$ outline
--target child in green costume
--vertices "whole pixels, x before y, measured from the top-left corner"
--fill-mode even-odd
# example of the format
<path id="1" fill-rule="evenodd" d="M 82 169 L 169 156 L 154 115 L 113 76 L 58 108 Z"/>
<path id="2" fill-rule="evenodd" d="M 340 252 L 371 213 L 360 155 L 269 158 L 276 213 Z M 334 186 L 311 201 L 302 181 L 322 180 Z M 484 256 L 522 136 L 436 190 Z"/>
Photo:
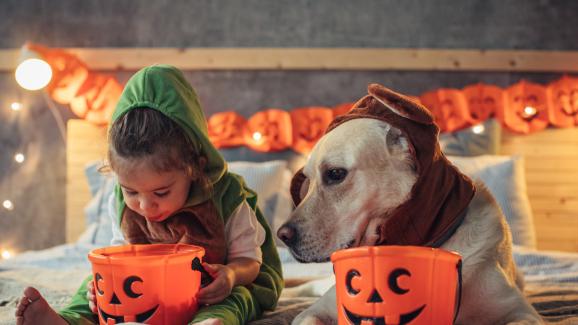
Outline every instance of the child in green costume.
<path id="1" fill-rule="evenodd" d="M 244 184 L 242 177 L 228 172 L 226 162 L 208 139 L 206 121 L 195 92 L 178 69 L 170 66 L 156 65 L 138 71 L 127 83 L 114 113 L 109 131 L 109 162 L 118 179 L 115 191 L 114 235 L 113 244 L 187 243 L 205 247 L 204 266 L 214 280 L 199 291 L 197 297 L 201 306 L 191 323 L 196 324 L 242 324 L 260 317 L 263 311 L 274 309 L 283 286 L 280 262 L 269 227 L 256 204 L 258 196 Z M 30 287 L 25 290 L 16 312 L 17 324 L 98 324 L 94 285 L 90 276 L 84 282 L 68 306 L 59 312 L 54 311 L 36 289 Z"/>

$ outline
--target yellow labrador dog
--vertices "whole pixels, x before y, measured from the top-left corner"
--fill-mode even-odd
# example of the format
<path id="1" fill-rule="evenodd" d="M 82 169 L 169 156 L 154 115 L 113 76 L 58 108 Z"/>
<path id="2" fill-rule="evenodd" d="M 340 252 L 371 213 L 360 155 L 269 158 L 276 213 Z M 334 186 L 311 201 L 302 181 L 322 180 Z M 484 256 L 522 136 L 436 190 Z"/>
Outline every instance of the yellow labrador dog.
<path id="1" fill-rule="evenodd" d="M 302 262 L 326 262 L 336 250 L 359 246 L 392 244 L 433 246 L 460 253 L 463 259 L 462 277 L 463 281 L 462 302 L 455 324 L 543 324 L 541 318 L 523 296 L 522 281 L 516 270 L 511 251 L 511 236 L 503 214 L 488 190 L 481 184 L 472 182 L 448 162 L 441 152 L 437 141 L 438 129 L 429 113 L 424 107 L 403 96 L 374 83 L 368 87 L 369 94 L 358 101 L 350 112 L 332 123 L 327 132 L 315 146 L 303 169 L 294 176 L 291 190 L 297 206 L 287 222 L 278 230 L 277 235 L 286 243 L 294 257 Z M 336 324 L 337 315 L 334 285 L 317 302 L 297 316 L 292 324 Z"/>

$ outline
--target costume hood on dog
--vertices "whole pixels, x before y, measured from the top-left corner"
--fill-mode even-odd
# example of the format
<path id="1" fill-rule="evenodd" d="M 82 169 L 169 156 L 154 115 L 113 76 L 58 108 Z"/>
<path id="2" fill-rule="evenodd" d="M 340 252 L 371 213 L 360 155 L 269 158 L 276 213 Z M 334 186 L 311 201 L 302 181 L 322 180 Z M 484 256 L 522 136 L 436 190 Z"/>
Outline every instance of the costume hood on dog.
<path id="1" fill-rule="evenodd" d="M 450 163 L 441 151 L 438 141 L 439 128 L 434 122 L 433 117 L 425 107 L 400 94 L 394 92 L 378 84 L 369 84 L 368 94 L 359 100 L 348 113 L 335 118 L 326 130 L 326 134 L 345 122 L 359 118 L 371 118 L 383 121 L 400 130 L 409 141 L 409 148 L 414 160 L 418 177 L 410 193 L 407 201 L 386 215 L 386 222 L 380 228 L 381 235 L 379 245 L 412 245 L 438 247 L 450 237 L 461 223 L 466 214 L 466 210 L 475 192 L 475 188 L 471 180 Z M 294 175 L 291 186 L 291 193 L 294 202 L 297 206 L 301 202 L 300 189 L 306 177 L 301 170 Z"/>

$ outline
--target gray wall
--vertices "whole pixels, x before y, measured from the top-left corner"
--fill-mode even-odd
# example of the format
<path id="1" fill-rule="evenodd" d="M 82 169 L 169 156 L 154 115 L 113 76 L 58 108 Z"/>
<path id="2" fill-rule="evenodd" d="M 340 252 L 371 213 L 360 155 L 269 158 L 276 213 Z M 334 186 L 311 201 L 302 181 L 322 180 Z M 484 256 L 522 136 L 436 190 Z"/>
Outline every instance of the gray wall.
<path id="1" fill-rule="evenodd" d="M 116 1 L 78 0 L 0 0 L 0 48 L 18 48 L 27 40 L 53 47 L 378 47 L 578 50 L 578 1 L 478 0 L 452 0 L 357 1 L 335 0 L 248 1 L 122 0 Z M 15 203 L 15 209 L 9 212 L 0 207 L 0 246 L 7 245 L 23 250 L 47 247 L 64 242 L 64 217 L 65 145 L 41 92 L 23 92 L 16 86 L 11 74 L 0 72 L 0 202 L 9 197 Z M 237 109 L 247 116 L 264 107 L 290 108 L 311 105 L 332 105 L 357 99 L 364 93 L 368 82 L 377 82 L 406 93 L 415 95 L 439 87 L 460 87 L 480 81 L 506 86 L 523 78 L 542 83 L 558 78 L 560 74 L 548 74 L 429 72 L 298 71 L 290 72 L 268 71 L 187 71 L 187 77 L 198 91 L 208 115 L 219 110 Z M 24 148 L 28 159 L 23 165 L 15 165 L 12 156 L 17 148 Z M 11 111 L 8 104 L 18 98 L 28 106 L 18 114 Z M 58 106 L 57 110 L 65 120 L 73 116 L 66 107 Z M 114 72 L 123 83 L 133 72 Z"/>

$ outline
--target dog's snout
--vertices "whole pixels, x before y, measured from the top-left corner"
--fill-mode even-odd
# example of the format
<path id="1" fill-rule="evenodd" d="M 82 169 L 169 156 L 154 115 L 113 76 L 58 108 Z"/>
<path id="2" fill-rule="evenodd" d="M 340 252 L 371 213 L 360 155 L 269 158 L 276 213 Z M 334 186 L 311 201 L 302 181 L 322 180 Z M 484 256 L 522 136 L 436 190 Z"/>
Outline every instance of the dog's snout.
<path id="1" fill-rule="evenodd" d="M 297 231 L 295 227 L 293 225 L 289 224 L 285 224 L 279 228 L 277 232 L 277 236 L 288 246 L 292 246 L 297 240 Z"/>

